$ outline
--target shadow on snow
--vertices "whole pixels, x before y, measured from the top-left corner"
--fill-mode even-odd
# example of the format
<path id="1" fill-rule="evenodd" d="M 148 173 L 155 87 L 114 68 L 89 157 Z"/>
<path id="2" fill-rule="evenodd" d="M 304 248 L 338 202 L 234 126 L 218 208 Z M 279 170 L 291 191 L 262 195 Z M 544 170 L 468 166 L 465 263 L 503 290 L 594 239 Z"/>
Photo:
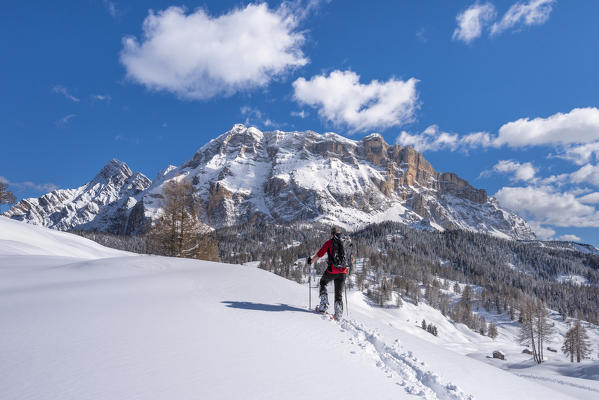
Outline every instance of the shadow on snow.
<path id="1" fill-rule="evenodd" d="M 301 308 L 290 306 L 286 304 L 277 304 L 279 305 L 248 302 L 236 301 L 222 301 L 221 303 L 225 304 L 230 308 L 235 308 L 240 309 L 261 311 L 276 312 L 288 311 L 301 312 L 311 312 L 311 311 Z"/>

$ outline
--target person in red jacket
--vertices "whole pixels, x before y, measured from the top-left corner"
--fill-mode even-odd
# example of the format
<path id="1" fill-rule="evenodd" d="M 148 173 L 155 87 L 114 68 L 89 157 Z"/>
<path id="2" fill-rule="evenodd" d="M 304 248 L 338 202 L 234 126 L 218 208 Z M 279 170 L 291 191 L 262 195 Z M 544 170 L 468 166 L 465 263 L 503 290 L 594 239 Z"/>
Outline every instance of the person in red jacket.
<path id="1" fill-rule="evenodd" d="M 320 250 L 312 257 L 307 257 L 308 264 L 315 263 L 326 254 L 328 259 L 328 267 L 324 272 L 320 280 L 320 303 L 316 308 L 316 312 L 326 312 L 329 304 L 328 299 L 328 293 L 326 287 L 330 280 L 334 282 L 335 295 L 334 308 L 336 318 L 340 318 L 343 312 L 343 307 L 342 296 L 345 280 L 349 269 L 333 265 L 332 245 L 334 239 L 340 240 L 340 230 L 334 226 L 331 231 L 330 239 L 324 243 Z"/>

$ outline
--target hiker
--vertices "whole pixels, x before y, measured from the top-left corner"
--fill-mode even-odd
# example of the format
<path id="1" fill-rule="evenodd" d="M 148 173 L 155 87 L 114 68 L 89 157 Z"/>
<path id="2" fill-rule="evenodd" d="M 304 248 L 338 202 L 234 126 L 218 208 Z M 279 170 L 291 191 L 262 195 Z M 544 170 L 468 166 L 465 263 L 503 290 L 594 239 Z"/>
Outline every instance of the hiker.
<path id="1" fill-rule="evenodd" d="M 328 267 L 324 272 L 320 280 L 320 304 L 316 307 L 316 311 L 322 313 L 326 312 L 328 305 L 328 294 L 326 286 L 330 281 L 334 281 L 335 294 L 334 307 L 336 320 L 342 317 L 343 309 L 342 295 L 345 281 L 348 273 L 348 268 L 340 267 L 342 261 L 335 265 L 334 260 L 343 260 L 345 255 L 341 238 L 341 231 L 334 226 L 331 230 L 330 239 L 326 241 L 318 252 L 312 257 L 307 258 L 308 264 L 315 263 L 326 254 L 328 258 Z"/>

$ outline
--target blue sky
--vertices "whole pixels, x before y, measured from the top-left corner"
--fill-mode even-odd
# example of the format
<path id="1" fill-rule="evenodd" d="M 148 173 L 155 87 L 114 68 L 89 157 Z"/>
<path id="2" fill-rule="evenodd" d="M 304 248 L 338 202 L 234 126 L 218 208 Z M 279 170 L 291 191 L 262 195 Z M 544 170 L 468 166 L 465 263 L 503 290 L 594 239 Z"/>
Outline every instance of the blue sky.
<path id="1" fill-rule="evenodd" d="M 111 157 L 121 159 L 151 179 L 168 164 L 179 164 L 190 158 L 199 147 L 240 121 L 263 129 L 334 131 L 355 140 L 379 131 L 389 143 L 412 144 L 440 171 L 453 171 L 527 218 L 540 237 L 570 239 L 599 245 L 599 167 L 596 160 L 599 149 L 599 24 L 599 2 L 554 0 L 438 1 L 408 1 L 380 2 L 308 0 L 260 3 L 222 0 L 197 2 L 84 0 L 48 2 L 11 2 L 0 15 L 2 89 L 0 93 L 0 138 L 3 151 L 0 160 L 0 174 L 19 198 L 38 196 L 54 188 L 73 188 L 88 182 Z"/>

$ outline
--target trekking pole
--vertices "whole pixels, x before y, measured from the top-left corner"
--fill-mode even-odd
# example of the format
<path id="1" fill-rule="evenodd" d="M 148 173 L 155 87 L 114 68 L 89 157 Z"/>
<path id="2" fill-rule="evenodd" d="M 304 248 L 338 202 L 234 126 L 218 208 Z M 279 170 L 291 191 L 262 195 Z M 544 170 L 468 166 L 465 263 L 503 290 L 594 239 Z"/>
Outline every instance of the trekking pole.
<path id="1" fill-rule="evenodd" d="M 346 315 L 349 316 L 348 302 L 347 293 L 347 285 L 345 285 L 345 292 L 346 308 Z"/>
<path id="2" fill-rule="evenodd" d="M 311 279 L 312 275 L 311 271 L 312 269 L 310 264 L 309 273 L 309 283 L 308 287 L 309 291 L 309 307 L 310 311 L 312 309 L 311 304 Z"/>
<path id="3" fill-rule="evenodd" d="M 309 283 L 308 287 L 309 291 L 309 307 L 310 311 L 312 309 L 311 304 L 311 272 L 310 270 Z"/>

